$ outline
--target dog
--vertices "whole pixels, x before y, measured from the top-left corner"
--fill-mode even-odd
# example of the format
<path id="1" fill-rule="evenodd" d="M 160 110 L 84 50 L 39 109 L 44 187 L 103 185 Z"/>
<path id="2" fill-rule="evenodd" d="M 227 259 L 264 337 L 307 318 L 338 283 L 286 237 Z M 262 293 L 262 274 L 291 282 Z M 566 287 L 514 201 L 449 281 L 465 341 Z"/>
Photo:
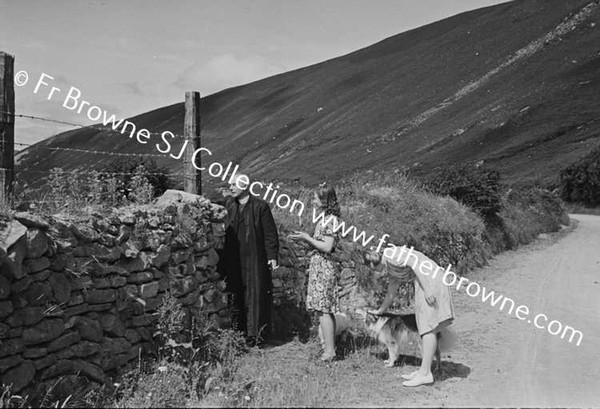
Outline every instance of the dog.
<path id="1" fill-rule="evenodd" d="M 415 314 L 396 314 L 388 313 L 380 315 L 374 315 L 368 312 L 362 312 L 369 335 L 387 346 L 388 350 L 388 359 L 384 362 L 386 367 L 393 367 L 399 356 L 402 349 L 411 346 L 421 345 L 421 339 L 417 327 Z M 450 328 L 446 327 L 437 333 L 438 342 L 435 354 L 437 365 L 437 370 L 441 371 L 441 351 L 447 351 L 453 346 L 456 336 Z"/>

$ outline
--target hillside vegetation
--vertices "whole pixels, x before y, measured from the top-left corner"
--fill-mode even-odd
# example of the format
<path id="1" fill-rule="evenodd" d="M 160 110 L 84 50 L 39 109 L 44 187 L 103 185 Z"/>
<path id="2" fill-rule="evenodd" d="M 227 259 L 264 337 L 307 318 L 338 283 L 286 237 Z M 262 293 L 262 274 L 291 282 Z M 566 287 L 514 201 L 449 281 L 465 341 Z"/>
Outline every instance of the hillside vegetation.
<path id="1" fill-rule="evenodd" d="M 477 161 L 502 173 L 509 183 L 539 180 L 543 185 L 555 184 L 560 170 L 583 156 L 600 142 L 600 122 L 597 117 L 597 98 L 600 92 L 600 8 L 596 0 L 518 0 L 465 13 L 394 36 L 355 52 L 317 64 L 207 96 L 202 99 L 202 145 L 212 150 L 213 156 L 203 155 L 204 162 L 239 163 L 246 172 L 258 178 L 312 185 L 325 179 L 338 180 L 357 171 L 403 169 L 420 176 L 428 175 L 435 167 L 467 161 Z M 27 149 L 17 155 L 17 169 L 43 172 L 55 167 L 84 170 L 100 167 L 107 159 L 104 155 L 47 150 L 57 147 L 128 153 L 159 153 L 154 146 L 161 140 L 156 135 L 145 145 L 118 133 L 87 128 L 63 133 Z M 184 110 L 182 102 L 145 113 L 131 119 L 137 126 L 155 132 L 169 131 L 182 134 Z M 158 158 L 157 164 L 176 172 L 181 171 L 182 161 L 165 156 Z M 21 172 L 18 179 L 39 185 L 44 182 L 43 174 Z M 207 192 L 217 181 L 205 173 L 204 177 Z M 176 139 L 170 152 L 177 154 L 183 141 Z"/>

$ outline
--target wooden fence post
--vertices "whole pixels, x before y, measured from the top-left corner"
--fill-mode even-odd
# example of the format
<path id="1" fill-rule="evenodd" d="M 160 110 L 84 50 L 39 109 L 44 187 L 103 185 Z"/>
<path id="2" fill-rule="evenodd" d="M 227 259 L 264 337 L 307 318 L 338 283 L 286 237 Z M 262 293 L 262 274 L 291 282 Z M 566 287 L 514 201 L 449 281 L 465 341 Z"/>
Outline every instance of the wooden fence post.
<path id="1" fill-rule="evenodd" d="M 200 93 L 195 91 L 187 91 L 185 95 L 184 142 L 189 141 L 184 153 L 184 191 L 190 193 L 202 195 L 201 171 L 195 168 L 192 162 L 193 158 L 197 167 L 202 168 L 200 154 L 199 152 L 194 159 L 193 156 L 194 152 L 201 147 L 200 130 L 201 126 L 200 105 Z"/>
<path id="2" fill-rule="evenodd" d="M 14 82 L 14 56 L 0 52 L 0 203 L 10 204 L 11 200 L 14 177 L 14 109 L 15 105 Z"/>

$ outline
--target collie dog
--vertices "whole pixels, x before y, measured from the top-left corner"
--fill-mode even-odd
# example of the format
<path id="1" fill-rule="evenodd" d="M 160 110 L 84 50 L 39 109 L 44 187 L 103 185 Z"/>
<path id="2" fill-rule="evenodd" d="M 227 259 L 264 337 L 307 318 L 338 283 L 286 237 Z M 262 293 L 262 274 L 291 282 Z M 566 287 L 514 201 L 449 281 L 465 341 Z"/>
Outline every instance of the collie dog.
<path id="1" fill-rule="evenodd" d="M 388 350 L 388 358 L 385 362 L 386 367 L 393 367 L 400 354 L 401 350 L 405 350 L 409 347 L 421 346 L 421 339 L 418 332 L 416 321 L 415 314 L 397 314 L 387 313 L 380 315 L 376 315 L 366 312 L 362 312 L 369 335 L 387 346 Z M 447 351 L 453 346 L 456 338 L 455 333 L 445 326 L 437 335 L 438 341 L 435 355 L 437 362 L 437 370 L 441 370 L 441 351 Z"/>

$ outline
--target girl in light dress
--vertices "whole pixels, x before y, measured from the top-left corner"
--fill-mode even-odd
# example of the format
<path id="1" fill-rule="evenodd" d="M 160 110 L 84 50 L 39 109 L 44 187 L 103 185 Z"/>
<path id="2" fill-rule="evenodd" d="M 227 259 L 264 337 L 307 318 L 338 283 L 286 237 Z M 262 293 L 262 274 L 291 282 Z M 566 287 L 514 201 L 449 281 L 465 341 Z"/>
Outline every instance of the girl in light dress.
<path id="1" fill-rule="evenodd" d="M 411 268 L 413 273 L 415 286 L 415 314 L 418 330 L 422 340 L 422 361 L 419 369 L 407 375 L 400 375 L 407 380 L 403 382 L 403 386 L 416 386 L 434 383 L 433 375 L 431 371 L 431 367 L 438 342 L 437 335 L 440 330 L 453 322 L 454 318 L 454 311 L 452 298 L 449 287 L 442 282 L 444 270 L 428 257 L 412 248 L 390 246 L 384 250 L 383 255 L 373 249 L 365 254 L 365 262 L 380 271 L 384 270 L 390 273 L 390 283 L 387 294 L 380 308 L 370 313 L 378 315 L 387 311 L 390 306 L 403 278 L 400 268 L 407 266 Z"/>

